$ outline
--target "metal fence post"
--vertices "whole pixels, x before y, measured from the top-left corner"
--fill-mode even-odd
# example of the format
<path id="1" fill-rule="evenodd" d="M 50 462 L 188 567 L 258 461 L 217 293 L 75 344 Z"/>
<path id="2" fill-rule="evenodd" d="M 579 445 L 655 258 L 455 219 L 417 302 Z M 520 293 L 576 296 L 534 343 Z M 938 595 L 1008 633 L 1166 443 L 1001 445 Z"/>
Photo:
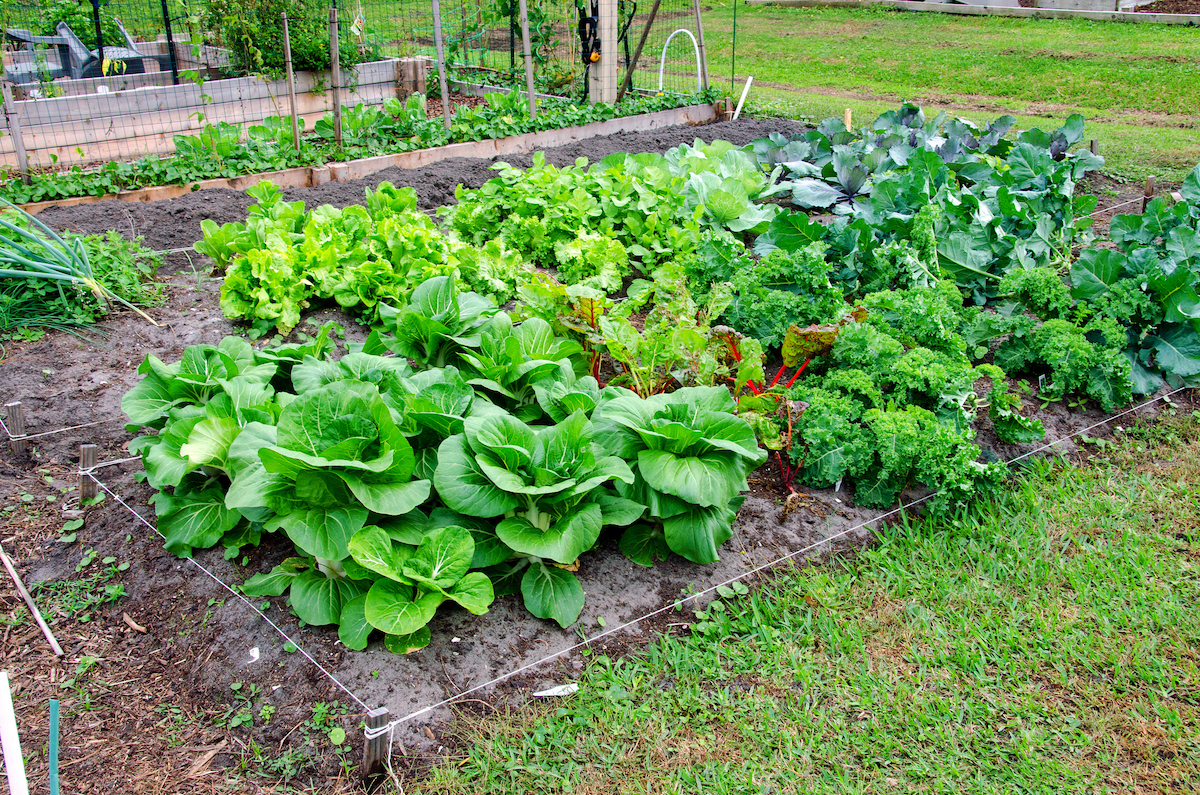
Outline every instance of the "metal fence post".
<path id="1" fill-rule="evenodd" d="M 162 0 L 161 4 L 167 42 L 169 61 L 173 85 L 178 85 L 179 81 L 178 66 L 168 4 L 168 0 Z"/>

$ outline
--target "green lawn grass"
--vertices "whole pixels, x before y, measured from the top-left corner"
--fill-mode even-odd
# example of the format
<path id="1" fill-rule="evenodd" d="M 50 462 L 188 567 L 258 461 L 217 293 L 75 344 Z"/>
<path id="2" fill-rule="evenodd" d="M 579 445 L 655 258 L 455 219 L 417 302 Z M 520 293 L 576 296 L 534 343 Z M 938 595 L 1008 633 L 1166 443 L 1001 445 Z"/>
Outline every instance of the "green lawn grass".
<path id="1" fill-rule="evenodd" d="M 1177 26 L 1114 23 L 1079 20 L 1044 20 L 847 9 L 813 9 L 742 5 L 738 7 L 735 91 L 753 74 L 752 107 L 813 118 L 840 116 L 847 106 L 863 122 L 906 99 L 976 120 L 988 120 L 1004 113 L 1016 114 L 1022 127 L 1055 127 L 1070 113 L 1081 112 L 1089 121 L 1089 137 L 1098 137 L 1111 174 L 1136 180 L 1151 173 L 1175 183 L 1200 160 L 1200 38 L 1193 29 Z M 730 86 L 733 12 L 731 4 L 718 4 L 704 18 L 713 83 Z"/>
<path id="2" fill-rule="evenodd" d="M 909 521 L 881 531 L 878 544 L 849 560 L 783 571 L 750 596 L 729 598 L 707 612 L 707 631 L 660 637 L 643 653 L 617 660 L 598 656 L 582 675 L 578 695 L 478 718 L 464 712 L 456 722 L 462 756 L 447 759 L 422 782 L 408 782 L 406 792 L 610 793 L 615 792 L 745 793 L 974 792 L 1183 792 L 1200 785 L 1200 497 L 1200 425 L 1190 418 L 1127 434 L 1085 465 L 1038 460 L 1001 495 L 947 521 Z"/>

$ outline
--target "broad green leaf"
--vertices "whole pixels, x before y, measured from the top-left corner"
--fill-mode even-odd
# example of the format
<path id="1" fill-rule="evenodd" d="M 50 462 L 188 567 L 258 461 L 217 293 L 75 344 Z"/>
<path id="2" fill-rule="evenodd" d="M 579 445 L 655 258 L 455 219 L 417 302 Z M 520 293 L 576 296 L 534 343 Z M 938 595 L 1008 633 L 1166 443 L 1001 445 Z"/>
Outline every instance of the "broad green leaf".
<path id="1" fill-rule="evenodd" d="M 428 624 L 445 597 L 439 593 L 422 593 L 414 600 L 414 588 L 410 585 L 404 585 L 385 579 L 374 583 L 368 591 L 364 614 L 371 625 L 391 635 L 409 635 L 419 631 Z"/>
<path id="2" fill-rule="evenodd" d="M 231 444 L 239 434 L 241 429 L 236 421 L 230 418 L 204 419 L 195 425 L 188 437 L 188 442 L 180 447 L 180 454 L 189 460 L 193 466 L 207 465 L 227 471 L 230 469 L 227 459 Z"/>
<path id="3" fill-rule="evenodd" d="M 297 575 L 293 581 L 289 595 L 289 602 L 299 618 L 308 624 L 315 626 L 335 624 L 340 620 L 344 605 L 364 592 L 366 584 L 359 581 L 342 578 L 329 578 L 319 571 L 310 569 Z"/>
<path id="4" fill-rule="evenodd" d="M 177 490 L 172 496 L 160 491 L 153 499 L 158 515 L 157 528 L 163 536 L 165 548 L 173 554 L 184 556 L 190 555 L 192 548 L 209 548 L 216 544 L 226 532 L 233 529 L 242 519 L 241 514 L 224 506 L 225 495 L 220 488 L 212 487 L 195 492 Z"/>
<path id="5" fill-rule="evenodd" d="M 602 513 L 600 507 L 594 503 L 587 503 L 553 523 L 545 532 L 530 523 L 525 517 L 520 515 L 503 520 L 497 525 L 496 534 L 508 547 L 521 554 L 547 558 L 565 565 L 573 563 L 579 556 L 593 547 L 598 539 L 602 525 Z"/>
<path id="6" fill-rule="evenodd" d="M 373 628 L 366 619 L 365 612 L 366 594 L 362 594 L 344 603 L 339 621 L 338 637 L 342 644 L 351 649 L 360 651 L 366 649 L 370 634 Z"/>
<path id="7" fill-rule="evenodd" d="M 601 490 L 595 497 L 596 503 L 600 508 L 604 525 L 626 526 L 642 517 L 646 510 L 646 505 Z"/>
<path id="8" fill-rule="evenodd" d="M 284 593 L 292 583 L 294 578 L 308 566 L 301 558 L 288 558 L 284 562 L 265 573 L 256 574 L 246 580 L 239 589 L 245 596 L 278 596 Z"/>
<path id="9" fill-rule="evenodd" d="M 464 527 L 448 526 L 433 530 L 422 540 L 416 551 L 404 564 L 403 574 L 418 582 L 427 583 L 443 590 L 448 589 L 466 574 L 471 564 L 474 552 L 474 542 L 469 532 Z"/>
<path id="10" fill-rule="evenodd" d="M 152 424 L 164 417 L 170 409 L 182 400 L 171 395 L 168 379 L 162 374 L 169 372 L 168 367 L 151 354 L 137 370 L 145 377 L 121 398 L 121 410 L 130 417 L 131 424 L 146 425 Z"/>
<path id="11" fill-rule="evenodd" d="M 1093 300 L 1097 297 L 1106 293 L 1120 278 L 1126 262 L 1126 257 L 1118 251 L 1088 248 L 1084 250 L 1077 261 L 1071 267 L 1070 276 L 1073 287 L 1072 296 L 1077 300 Z"/>
<path id="12" fill-rule="evenodd" d="M 565 629 L 577 620 L 585 601 L 585 597 L 582 587 L 574 574 L 559 568 L 547 565 L 539 561 L 531 564 L 522 577 L 521 590 L 526 608 L 536 617 L 554 620 Z"/>
<path id="13" fill-rule="evenodd" d="M 411 581 L 402 573 L 404 564 L 413 553 L 413 547 L 402 544 L 396 544 L 387 532 L 380 527 L 371 525 L 363 528 L 352 536 L 348 543 L 348 549 L 353 560 L 366 569 L 400 583 L 411 585 Z"/>
<path id="14" fill-rule="evenodd" d="M 406 474 L 402 479 L 389 477 L 387 473 L 375 476 L 342 471 L 338 473 L 357 499 L 371 511 L 391 516 L 406 514 L 429 499 L 431 485 L 429 480 L 409 480 Z"/>
<path id="15" fill-rule="evenodd" d="M 1164 324 L 1159 330 L 1159 334 L 1147 339 L 1146 344 L 1156 352 L 1156 362 L 1162 370 L 1184 378 L 1200 374 L 1200 336 L 1192 326 L 1181 324 Z"/>
<path id="16" fill-rule="evenodd" d="M 649 486 L 701 507 L 724 506 L 744 487 L 744 473 L 735 454 L 722 451 L 696 456 L 680 456 L 661 450 L 643 450 L 638 455 L 639 471 Z"/>
<path id="17" fill-rule="evenodd" d="M 480 572 L 470 572 L 460 579 L 452 590 L 447 593 L 448 597 L 473 614 L 480 615 L 486 613 L 495 596 L 491 581 L 486 575 Z"/>
<path id="18" fill-rule="evenodd" d="M 390 634 L 385 635 L 384 644 L 388 651 L 397 654 L 407 654 L 425 648 L 431 642 L 431 633 L 428 627 L 423 627 L 412 633 L 404 635 Z"/>
<path id="19" fill-rule="evenodd" d="M 631 526 L 623 533 L 619 542 L 619 549 L 628 559 L 640 566 L 650 567 L 654 565 L 655 560 L 666 560 L 670 552 L 663 530 L 659 527 L 652 526 L 644 523 L 639 523 Z"/>
<path id="20" fill-rule="evenodd" d="M 348 543 L 351 537 L 361 529 L 368 516 L 368 511 L 360 508 L 330 510 L 318 509 L 302 510 L 280 516 L 263 526 L 267 531 L 284 530 L 300 550 L 310 555 L 328 560 L 341 560 L 349 555 Z"/>
<path id="21" fill-rule="evenodd" d="M 735 516 L 735 512 L 723 506 L 694 508 L 680 515 L 664 520 L 664 530 L 667 546 L 675 553 L 694 563 L 705 564 L 719 561 L 718 548 L 732 536 L 732 526 Z"/>
<path id="22" fill-rule="evenodd" d="M 490 517 L 499 516 L 521 504 L 517 496 L 506 492 L 497 487 L 480 469 L 469 449 L 464 435 L 455 435 L 444 440 L 438 449 L 438 466 L 433 479 L 433 484 L 442 500 L 450 509 L 469 516 Z"/>

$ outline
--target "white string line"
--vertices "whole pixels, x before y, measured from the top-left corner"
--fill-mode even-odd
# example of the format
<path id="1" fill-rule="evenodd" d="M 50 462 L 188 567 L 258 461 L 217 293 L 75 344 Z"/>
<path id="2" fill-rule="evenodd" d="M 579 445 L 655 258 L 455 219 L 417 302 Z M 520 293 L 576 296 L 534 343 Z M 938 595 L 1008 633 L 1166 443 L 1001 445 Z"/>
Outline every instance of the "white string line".
<path id="1" fill-rule="evenodd" d="M 90 427 L 119 420 L 119 416 L 106 419 L 100 420 L 53 430 L 30 434 L 13 435 L 5 423 L 0 418 L 0 428 L 2 428 L 10 440 L 19 441 L 33 439 L 53 435 L 83 428 Z"/>
<path id="2" fill-rule="evenodd" d="M 185 558 L 211 579 L 247 606 L 296 649 L 323 674 L 335 684 L 361 707 L 366 710 L 370 709 L 357 695 L 344 685 L 316 660 L 301 646 L 243 595 L 232 588 L 192 557 Z M 90 478 L 102 489 L 141 522 L 157 534 L 165 538 L 162 533 L 139 513 L 128 505 L 122 498 L 88 471 L 79 470 L 80 477 L 85 475 Z"/>
<path id="3" fill-rule="evenodd" d="M 108 467 L 130 462 L 142 460 L 142 455 L 98 463 L 88 468 L 79 470 L 80 474 L 88 474 L 97 469 Z"/>
<path id="4" fill-rule="evenodd" d="M 680 605 L 796 557 L 867 526 L 905 511 L 941 493 L 941 489 L 854 526 L 769 562 L 761 565 L 632 620 L 606 630 L 562 650 L 525 665 L 417 711 L 408 714 L 376 729 L 364 728 L 364 735 L 369 741 L 387 733 L 389 737 L 388 760 L 390 765 L 392 734 L 396 726 L 505 680 L 517 674 L 589 645 L 595 641 L 675 608 Z M 1159 401 L 1165 400 L 1189 387 L 1180 387 L 1164 395 L 1152 398 L 1140 404 L 1006 461 L 1006 466 L 1081 435 Z"/>
<path id="5" fill-rule="evenodd" d="M 1085 218 L 1089 218 L 1127 206 L 1143 201 L 1144 197 L 1139 197 L 1139 198 L 1131 200 L 1115 205 L 1103 208 L 1083 217 Z"/>

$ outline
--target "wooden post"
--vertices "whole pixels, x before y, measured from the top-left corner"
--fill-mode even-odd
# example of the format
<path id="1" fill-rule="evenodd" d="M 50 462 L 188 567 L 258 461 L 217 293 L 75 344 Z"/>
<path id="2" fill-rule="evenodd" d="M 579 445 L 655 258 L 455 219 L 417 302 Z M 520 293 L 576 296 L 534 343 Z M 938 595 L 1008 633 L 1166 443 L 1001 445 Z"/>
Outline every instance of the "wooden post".
<path id="1" fill-rule="evenodd" d="M 852 109 L 847 108 L 844 113 L 844 125 L 848 132 L 852 130 Z"/>
<path id="2" fill-rule="evenodd" d="M 619 58 L 618 37 L 617 0 L 598 0 L 598 14 L 597 35 L 601 43 L 600 59 L 589 67 L 589 101 L 593 103 L 603 102 L 612 103 L 616 101 L 618 89 L 616 77 Z"/>
<path id="3" fill-rule="evenodd" d="M 699 53 L 703 87 L 706 91 L 709 87 L 709 75 L 704 35 L 702 21 L 700 0 L 693 0 L 693 4 L 696 23 Z"/>
<path id="4" fill-rule="evenodd" d="M 519 0 L 519 11 L 523 48 L 526 84 L 530 117 L 535 118 L 537 113 L 532 53 L 526 0 Z"/>
<path id="5" fill-rule="evenodd" d="M 630 64 L 624 76 L 621 87 L 616 98 L 618 102 L 631 87 L 632 77 L 637 65 L 651 29 L 655 20 L 662 0 L 654 0 L 649 16 Z"/>
<path id="6" fill-rule="evenodd" d="M 1142 204 L 1141 208 L 1143 213 L 1144 213 L 1148 204 L 1155 194 L 1155 176 L 1147 176 L 1144 187 Z"/>
<path id="7" fill-rule="evenodd" d="M 10 435 L 14 437 L 23 437 L 26 432 L 24 412 L 21 402 L 17 401 L 5 405 L 6 421 Z M 24 455 L 27 451 L 27 443 L 22 439 L 13 438 L 9 441 L 12 452 L 17 455 Z M 8 85 L 6 81 L 5 85 L 6 89 Z"/>
<path id="8" fill-rule="evenodd" d="M 451 127 L 451 113 L 450 109 L 444 45 L 442 30 L 439 0 L 431 0 L 434 20 L 434 34 L 440 89 L 445 129 L 449 131 Z"/>
<path id="9" fill-rule="evenodd" d="M 329 16 L 331 61 L 332 92 L 335 142 L 338 150 L 342 150 L 342 112 L 340 95 L 341 81 L 339 58 L 338 25 L 338 15 L 336 1 L 331 7 Z"/>
<path id="10" fill-rule="evenodd" d="M 382 772 L 386 761 L 391 738 L 387 732 L 365 740 L 362 773 L 364 779 Z M 366 729 L 371 730 L 379 730 L 388 724 L 389 711 L 385 706 L 368 711 L 366 721 Z"/>
<path id="11" fill-rule="evenodd" d="M 1097 139 L 1091 139 L 1089 145 L 1089 150 L 1091 154 L 1099 156 L 1099 145 Z"/>
<path id="12" fill-rule="evenodd" d="M 79 493 L 81 506 L 88 500 L 94 499 L 97 494 L 97 487 L 96 482 L 88 472 L 96 463 L 98 448 L 96 444 L 80 444 L 80 470 Z"/>
<path id="13" fill-rule="evenodd" d="M 296 100 L 294 74 L 291 55 L 289 27 L 286 12 L 281 13 L 286 76 L 288 88 L 294 148 L 298 152 L 300 148 L 300 138 L 298 120 L 296 109 Z"/>
<path id="14" fill-rule="evenodd" d="M 28 167 L 27 154 L 23 142 L 21 130 L 19 107 L 15 105 L 12 93 L 12 84 L 5 79 L 2 84 L 4 111 L 10 133 L 12 137 L 18 165 L 18 169 L 24 184 L 30 185 L 30 176 Z"/>

